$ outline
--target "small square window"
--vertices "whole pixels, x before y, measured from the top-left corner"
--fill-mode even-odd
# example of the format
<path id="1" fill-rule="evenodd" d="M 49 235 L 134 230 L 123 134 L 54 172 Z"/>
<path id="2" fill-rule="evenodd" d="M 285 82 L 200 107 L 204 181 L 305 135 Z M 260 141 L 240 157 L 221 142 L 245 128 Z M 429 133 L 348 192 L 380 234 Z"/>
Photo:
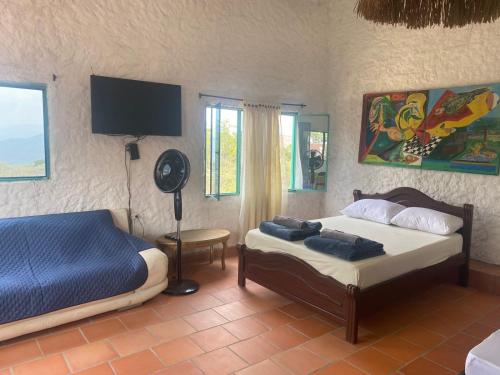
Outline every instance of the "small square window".
<path id="1" fill-rule="evenodd" d="M 47 111 L 46 86 L 41 84 L 20 84 L 0 83 L 0 181 L 41 179 L 49 177 L 49 156 L 47 136 Z"/>

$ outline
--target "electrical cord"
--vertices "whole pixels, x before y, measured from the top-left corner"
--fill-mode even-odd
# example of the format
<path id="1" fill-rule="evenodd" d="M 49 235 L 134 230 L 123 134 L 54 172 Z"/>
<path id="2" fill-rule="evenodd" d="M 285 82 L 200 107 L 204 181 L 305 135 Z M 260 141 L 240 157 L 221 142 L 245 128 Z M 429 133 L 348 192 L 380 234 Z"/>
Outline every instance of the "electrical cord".
<path id="1" fill-rule="evenodd" d="M 129 221 L 131 225 L 131 231 L 133 234 L 133 222 L 131 219 L 131 197 L 132 199 L 131 190 L 131 180 L 130 161 L 130 157 L 127 158 L 128 153 L 129 154 L 127 149 L 125 147 L 124 158 L 124 163 L 126 175 L 126 185 L 128 197 L 128 206 L 127 204 Z"/>
<path id="2" fill-rule="evenodd" d="M 141 226 L 141 232 L 142 230 L 141 238 L 143 238 L 144 240 L 145 232 L 145 228 L 141 219 L 139 215 L 137 213 L 134 217 L 139 223 Z"/>
<path id="3" fill-rule="evenodd" d="M 132 198 L 131 187 L 131 181 L 132 177 L 131 168 L 131 157 L 128 149 L 126 145 L 125 146 L 124 160 L 124 164 L 126 175 L 126 184 L 128 199 L 128 206 L 127 204 L 128 212 L 128 219 L 131 226 L 131 232 L 134 233 L 134 222 L 132 219 L 131 202 Z M 133 142 L 138 142 L 146 138 L 146 136 L 138 136 L 133 138 Z M 139 221 L 141 225 L 143 234 L 142 237 L 144 237 L 144 226 L 138 215 L 134 215 Z M 127 135 L 124 138 L 124 143 L 127 143 Z"/>

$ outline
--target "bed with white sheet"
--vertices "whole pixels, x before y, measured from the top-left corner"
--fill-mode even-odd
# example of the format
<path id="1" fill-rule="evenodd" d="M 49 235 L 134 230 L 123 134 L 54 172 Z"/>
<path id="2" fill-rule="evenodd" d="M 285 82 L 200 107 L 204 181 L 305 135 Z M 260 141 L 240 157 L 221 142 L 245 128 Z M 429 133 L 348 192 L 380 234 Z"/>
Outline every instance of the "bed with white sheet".
<path id="1" fill-rule="evenodd" d="M 395 300 L 439 282 L 455 282 L 466 287 L 468 280 L 468 269 L 473 213 L 473 205 L 454 206 L 434 199 L 415 189 L 403 187 L 384 194 L 364 194 L 358 190 L 354 190 L 354 200 L 373 199 L 397 203 L 405 207 L 419 207 L 429 209 L 461 219 L 464 226 L 448 235 L 440 235 L 343 216 L 338 216 L 319 219 L 324 228 L 338 230 L 382 243 L 386 254 L 353 262 L 346 261 L 327 254 L 308 249 L 302 241 L 287 241 L 262 233 L 258 229 L 248 232 L 245 242 L 239 249 L 239 263 L 238 284 L 243 288 L 247 278 L 289 298 L 307 305 L 311 308 L 346 326 L 346 340 L 352 343 L 357 341 L 358 319 L 360 315 L 366 315 Z"/>
<path id="2" fill-rule="evenodd" d="M 245 242 L 247 247 L 265 252 L 274 252 L 290 254 L 306 262 L 324 275 L 330 276 L 345 285 L 351 284 L 363 289 L 409 272 L 437 264 L 462 251 L 462 236 L 458 233 L 445 236 L 403 228 L 345 216 L 341 215 L 312 221 L 322 222 L 323 228 L 338 230 L 372 240 L 383 244 L 386 255 L 378 256 L 354 262 L 346 261 L 336 257 L 309 249 L 304 245 L 304 241 L 287 241 L 262 233 L 258 228 L 248 232 Z"/>

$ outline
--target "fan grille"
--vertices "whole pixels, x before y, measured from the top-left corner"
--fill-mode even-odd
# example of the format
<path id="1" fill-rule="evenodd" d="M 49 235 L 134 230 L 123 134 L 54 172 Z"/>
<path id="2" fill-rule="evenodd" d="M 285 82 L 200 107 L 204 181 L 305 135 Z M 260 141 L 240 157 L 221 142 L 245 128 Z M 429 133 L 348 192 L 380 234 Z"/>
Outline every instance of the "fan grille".
<path id="1" fill-rule="evenodd" d="M 185 154 L 175 149 L 170 149 L 161 154 L 157 162 L 156 161 L 154 176 L 156 185 L 162 192 L 171 193 L 181 190 L 188 181 L 190 172 L 190 166 L 189 161 Z"/>

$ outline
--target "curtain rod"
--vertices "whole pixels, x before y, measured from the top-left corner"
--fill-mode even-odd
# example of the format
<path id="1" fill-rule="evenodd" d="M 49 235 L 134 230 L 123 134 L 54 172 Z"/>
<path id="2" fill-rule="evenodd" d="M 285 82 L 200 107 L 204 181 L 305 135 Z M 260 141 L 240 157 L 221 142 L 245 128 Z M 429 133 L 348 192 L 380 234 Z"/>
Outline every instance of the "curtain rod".
<path id="1" fill-rule="evenodd" d="M 243 101 L 243 99 L 239 98 L 230 97 L 211 95 L 209 94 L 199 93 L 199 98 L 204 97 L 209 97 L 223 99 L 239 101 Z M 302 107 L 302 108 L 306 107 L 306 104 L 285 103 L 284 103 L 280 103 L 281 105 L 286 106 L 291 106 Z"/>

